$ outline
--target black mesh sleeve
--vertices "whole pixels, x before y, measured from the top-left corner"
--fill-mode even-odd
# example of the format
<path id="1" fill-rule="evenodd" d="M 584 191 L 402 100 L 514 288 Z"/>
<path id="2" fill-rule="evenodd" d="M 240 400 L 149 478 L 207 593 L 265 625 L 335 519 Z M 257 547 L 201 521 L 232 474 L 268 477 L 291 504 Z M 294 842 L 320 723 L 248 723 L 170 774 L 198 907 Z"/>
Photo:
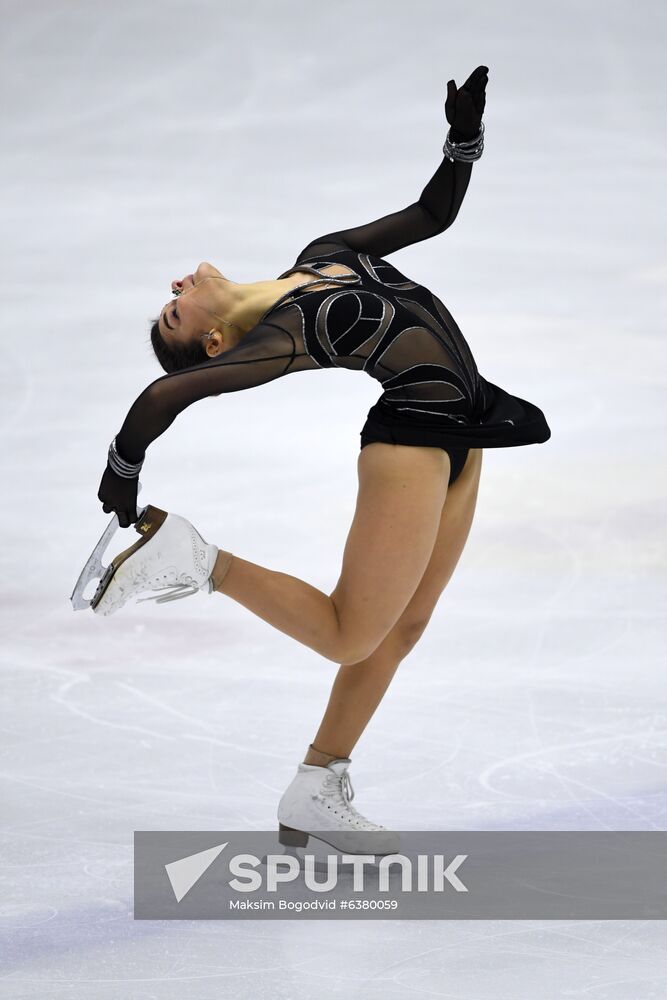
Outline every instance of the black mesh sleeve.
<path id="1" fill-rule="evenodd" d="M 446 156 L 422 192 L 418 201 L 403 209 L 363 225 L 327 234 L 318 238 L 313 244 L 333 240 L 343 242 L 352 250 L 382 257 L 404 247 L 424 240 L 442 232 L 454 222 L 464 198 L 471 176 L 472 162 L 452 161 Z"/>
<path id="2" fill-rule="evenodd" d="M 118 453 L 129 462 L 142 462 L 147 447 L 170 426 L 179 413 L 196 401 L 206 397 L 249 388 L 267 383 L 288 373 L 320 367 L 306 352 L 299 325 L 289 319 L 283 327 L 269 322 L 260 323 L 245 334 L 237 346 L 206 362 L 159 378 L 149 385 L 133 403 L 116 438 Z"/>

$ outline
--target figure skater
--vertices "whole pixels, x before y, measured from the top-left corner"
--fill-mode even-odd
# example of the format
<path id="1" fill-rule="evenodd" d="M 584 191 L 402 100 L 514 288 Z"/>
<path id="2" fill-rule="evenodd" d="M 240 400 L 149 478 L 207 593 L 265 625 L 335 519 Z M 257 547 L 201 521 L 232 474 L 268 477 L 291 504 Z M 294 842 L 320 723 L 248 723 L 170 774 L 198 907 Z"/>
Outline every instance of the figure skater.
<path id="1" fill-rule="evenodd" d="M 277 809 L 282 842 L 305 846 L 310 831 L 326 831 L 331 844 L 337 832 L 378 831 L 387 850 L 395 850 L 396 836 L 356 811 L 348 771 L 351 753 L 385 693 L 398 666 L 420 638 L 465 546 L 475 511 L 484 448 L 520 446 L 549 440 L 550 430 L 541 409 L 484 379 L 456 322 L 436 294 L 398 271 L 385 255 L 444 232 L 455 220 L 468 186 L 474 161 L 483 154 L 487 66 L 478 66 L 460 89 L 449 80 L 444 112 L 450 127 L 443 147 L 444 159 L 414 204 L 368 224 L 319 236 L 299 252 L 294 265 L 274 279 L 238 284 L 207 262 L 171 287 L 176 299 L 165 305 L 150 331 L 154 351 L 166 374 L 150 384 L 134 402 L 111 446 L 98 494 L 105 512 L 116 511 L 122 528 L 134 523 L 142 538 L 115 558 L 92 603 L 97 614 L 112 615 L 132 596 L 149 590 L 160 603 L 201 591 L 230 597 L 282 632 L 340 666 L 320 726 Z M 294 372 L 335 367 L 363 371 L 384 387 L 361 431 L 357 503 L 335 588 L 329 595 L 295 577 L 256 564 L 206 541 L 185 518 L 149 506 L 140 516 L 137 510 L 137 485 L 147 446 L 166 430 L 183 409 L 202 398 L 261 385 Z"/>

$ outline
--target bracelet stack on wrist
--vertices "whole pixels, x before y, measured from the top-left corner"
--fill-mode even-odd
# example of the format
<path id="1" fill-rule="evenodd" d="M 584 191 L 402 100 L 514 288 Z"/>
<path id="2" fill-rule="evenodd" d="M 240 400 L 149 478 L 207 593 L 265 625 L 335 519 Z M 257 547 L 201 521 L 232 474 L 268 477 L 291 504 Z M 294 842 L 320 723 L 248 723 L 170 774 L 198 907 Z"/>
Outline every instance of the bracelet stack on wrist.
<path id="1" fill-rule="evenodd" d="M 115 436 L 109 447 L 108 454 L 108 464 L 115 473 L 123 478 L 134 478 L 138 476 L 141 470 L 143 464 L 143 460 L 138 463 L 130 463 L 121 458 L 116 447 L 116 439 Z"/>
<path id="2" fill-rule="evenodd" d="M 484 133 L 485 127 L 483 122 L 480 122 L 480 127 L 477 136 L 469 140 L 458 142 L 451 141 L 451 127 L 448 132 L 443 147 L 443 151 L 452 162 L 457 160 L 465 162 L 472 162 L 480 158 L 483 152 L 484 146 Z"/>

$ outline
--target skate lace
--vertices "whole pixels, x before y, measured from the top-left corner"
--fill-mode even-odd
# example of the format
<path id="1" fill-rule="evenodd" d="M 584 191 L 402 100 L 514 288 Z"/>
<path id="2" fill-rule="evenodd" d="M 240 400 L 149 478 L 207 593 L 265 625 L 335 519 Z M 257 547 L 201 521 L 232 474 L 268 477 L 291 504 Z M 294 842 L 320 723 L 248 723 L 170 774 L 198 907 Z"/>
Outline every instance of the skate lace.
<path id="1" fill-rule="evenodd" d="M 352 821 L 360 826 L 373 830 L 382 829 L 362 815 L 351 803 L 355 793 L 348 773 L 344 770 L 339 777 L 331 771 L 323 781 L 318 798 L 322 800 L 332 800 L 338 806 L 342 807 Z"/>
<path id="2" fill-rule="evenodd" d="M 198 593 L 199 587 L 195 584 L 182 583 L 170 588 L 154 588 L 161 591 L 166 591 L 166 593 L 153 595 L 137 599 L 137 603 L 153 600 L 157 603 L 163 603 L 187 597 Z"/>

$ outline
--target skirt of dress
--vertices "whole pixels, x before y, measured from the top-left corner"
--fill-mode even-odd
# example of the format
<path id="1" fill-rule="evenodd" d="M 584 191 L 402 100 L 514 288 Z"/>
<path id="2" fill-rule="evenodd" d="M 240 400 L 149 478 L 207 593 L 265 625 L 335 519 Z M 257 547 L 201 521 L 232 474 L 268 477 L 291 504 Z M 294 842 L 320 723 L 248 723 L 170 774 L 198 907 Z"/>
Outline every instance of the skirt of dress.
<path id="1" fill-rule="evenodd" d="M 519 446 L 546 442 L 552 435 L 543 411 L 531 402 L 509 393 L 480 375 L 477 405 L 470 415 L 424 415 L 399 409 L 381 397 L 370 409 L 361 432 L 361 446 L 377 440 L 398 444 L 442 447 L 449 452 L 454 466 L 456 456 L 452 454 L 452 450 L 459 449 L 458 461 L 468 448 L 494 448 Z"/>

